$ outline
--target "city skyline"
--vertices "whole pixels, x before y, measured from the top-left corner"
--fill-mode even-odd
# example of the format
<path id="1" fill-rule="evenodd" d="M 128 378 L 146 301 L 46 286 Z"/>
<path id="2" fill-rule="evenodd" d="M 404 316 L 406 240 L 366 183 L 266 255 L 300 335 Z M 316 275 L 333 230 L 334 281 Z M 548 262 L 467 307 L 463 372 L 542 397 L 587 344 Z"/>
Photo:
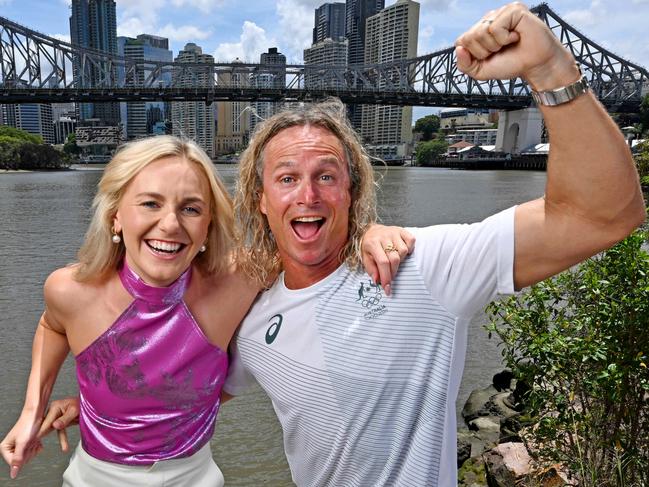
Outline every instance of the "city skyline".
<path id="1" fill-rule="evenodd" d="M 311 46 L 314 10 L 326 2 L 319 0 L 280 0 L 276 2 L 221 0 L 117 0 L 117 35 L 135 37 L 140 34 L 152 34 L 169 38 L 171 50 L 176 54 L 189 42 L 195 42 L 218 61 L 229 62 L 237 58 L 243 61 L 258 62 L 260 54 L 275 46 L 286 55 L 287 63 L 302 64 L 304 49 Z M 617 54 L 644 67 L 649 67 L 649 44 L 644 20 L 649 17 L 649 0 L 621 0 L 615 3 L 598 0 L 557 0 L 547 2 L 561 17 L 597 43 Z M 500 6 L 501 2 L 479 2 L 475 0 L 422 0 L 418 44 L 418 56 L 450 46 L 456 38 L 484 13 L 485 8 Z M 70 0 L 0 0 L 1 15 L 46 34 L 69 42 Z M 396 0 L 386 0 L 386 7 L 394 4 Z"/>

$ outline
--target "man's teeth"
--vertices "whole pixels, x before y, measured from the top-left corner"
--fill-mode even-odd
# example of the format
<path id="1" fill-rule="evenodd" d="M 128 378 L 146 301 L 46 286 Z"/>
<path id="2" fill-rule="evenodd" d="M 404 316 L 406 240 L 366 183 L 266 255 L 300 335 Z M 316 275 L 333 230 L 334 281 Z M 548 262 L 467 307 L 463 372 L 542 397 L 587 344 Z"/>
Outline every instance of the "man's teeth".
<path id="1" fill-rule="evenodd" d="M 159 251 L 168 252 L 172 252 L 170 253 L 177 252 L 181 248 L 182 244 L 178 243 L 174 243 L 152 240 L 147 243 L 154 249 Z"/>
<path id="2" fill-rule="evenodd" d="M 317 217 L 313 216 L 315 217 L 300 217 L 295 219 L 294 221 L 307 223 L 310 222 L 314 222 L 323 220 L 323 218 L 321 217 Z"/>

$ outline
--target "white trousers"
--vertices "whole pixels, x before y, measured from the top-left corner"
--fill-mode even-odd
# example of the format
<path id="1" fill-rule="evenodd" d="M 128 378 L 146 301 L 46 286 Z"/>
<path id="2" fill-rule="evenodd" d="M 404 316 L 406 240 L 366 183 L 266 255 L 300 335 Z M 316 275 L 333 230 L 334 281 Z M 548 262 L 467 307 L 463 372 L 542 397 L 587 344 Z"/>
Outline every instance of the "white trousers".
<path id="1" fill-rule="evenodd" d="M 224 476 L 214 461 L 209 443 L 190 457 L 160 461 L 150 466 L 131 466 L 102 461 L 91 456 L 84 451 L 80 442 L 70 460 L 70 464 L 63 474 L 63 487 L 207 487 L 224 487 Z"/>

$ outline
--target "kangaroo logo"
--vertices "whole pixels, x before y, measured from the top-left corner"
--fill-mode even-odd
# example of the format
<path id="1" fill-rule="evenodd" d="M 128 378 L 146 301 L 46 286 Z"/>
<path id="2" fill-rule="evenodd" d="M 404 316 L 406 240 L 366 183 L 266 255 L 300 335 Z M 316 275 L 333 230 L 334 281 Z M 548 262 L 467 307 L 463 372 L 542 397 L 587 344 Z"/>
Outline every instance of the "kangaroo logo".
<path id="1" fill-rule="evenodd" d="M 363 307 L 368 308 L 378 305 L 382 298 L 381 289 L 380 285 L 374 284 L 370 280 L 366 281 L 361 281 L 359 286 L 358 293 L 358 297 L 357 302 L 360 301 Z"/>

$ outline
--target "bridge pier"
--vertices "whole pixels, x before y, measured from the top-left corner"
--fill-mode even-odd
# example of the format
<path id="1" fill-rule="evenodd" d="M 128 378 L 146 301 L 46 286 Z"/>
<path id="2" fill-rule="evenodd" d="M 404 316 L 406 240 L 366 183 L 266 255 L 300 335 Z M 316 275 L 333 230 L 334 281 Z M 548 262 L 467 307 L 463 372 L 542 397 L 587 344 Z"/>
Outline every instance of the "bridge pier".
<path id="1" fill-rule="evenodd" d="M 504 111 L 499 111 L 498 130 L 495 150 L 498 152 L 504 152 L 516 155 L 529 146 L 541 143 L 541 139 L 543 126 L 543 120 L 539 109 L 534 107 L 520 110 Z"/>

